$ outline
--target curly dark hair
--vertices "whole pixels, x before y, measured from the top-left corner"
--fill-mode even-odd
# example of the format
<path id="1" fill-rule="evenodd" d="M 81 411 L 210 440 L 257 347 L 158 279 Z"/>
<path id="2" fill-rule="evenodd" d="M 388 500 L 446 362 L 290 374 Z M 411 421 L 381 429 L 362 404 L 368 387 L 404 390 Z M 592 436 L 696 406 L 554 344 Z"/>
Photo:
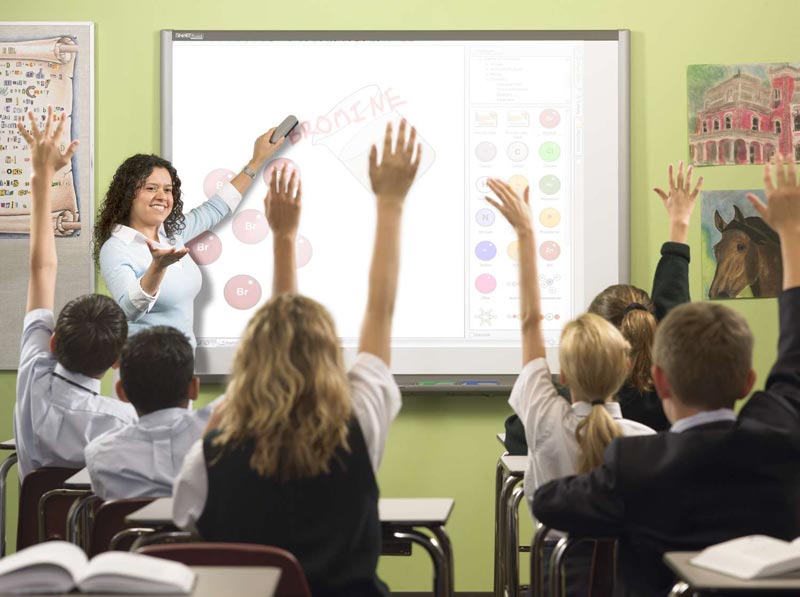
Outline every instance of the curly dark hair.
<path id="1" fill-rule="evenodd" d="M 93 254 L 95 262 L 99 264 L 100 249 L 109 238 L 118 224 L 128 224 L 132 203 L 139 189 L 143 187 L 147 179 L 155 168 L 164 168 L 169 172 L 172 182 L 173 206 L 171 212 L 164 222 L 164 228 L 168 238 L 174 238 L 175 233 L 179 232 L 185 228 L 181 187 L 181 182 L 173 165 L 167 160 L 153 154 L 136 154 L 125 160 L 118 168 L 111 181 L 94 228 L 93 243 Z"/>

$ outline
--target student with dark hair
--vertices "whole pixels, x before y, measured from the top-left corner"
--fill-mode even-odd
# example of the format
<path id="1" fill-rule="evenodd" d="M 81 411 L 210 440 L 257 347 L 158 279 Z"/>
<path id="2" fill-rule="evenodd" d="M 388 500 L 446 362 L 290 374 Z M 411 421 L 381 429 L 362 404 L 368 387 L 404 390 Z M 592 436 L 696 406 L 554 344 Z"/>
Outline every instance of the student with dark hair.
<path id="1" fill-rule="evenodd" d="M 128 319 L 132 336 L 149 326 L 166 325 L 175 327 L 186 335 L 194 348 L 196 341 L 194 335 L 194 300 L 201 287 L 202 280 L 199 268 L 191 259 L 182 259 L 189 252 L 185 246 L 190 240 L 211 229 L 238 206 L 262 165 L 281 147 L 284 138 L 272 145 L 270 138 L 275 129 L 271 129 L 256 139 L 250 160 L 232 180 L 222 185 L 212 197 L 184 215 L 180 179 L 174 166 L 167 160 L 156 155 L 138 154 L 130 157 L 119 166 L 113 177 L 100 210 L 94 230 L 94 256 L 111 295 L 121 306 Z"/>
<path id="2" fill-rule="evenodd" d="M 597 294 L 587 311 L 602 317 L 617 327 L 630 345 L 631 366 L 625 382 L 616 394 L 624 418 L 641 423 L 657 431 L 669 429 L 669 422 L 665 416 L 651 379 L 652 350 L 657 324 L 673 307 L 690 301 L 689 286 L 689 272 L 690 250 L 686 243 L 691 216 L 703 181 L 702 176 L 692 189 L 693 168 L 689 166 L 684 177 L 684 164 L 680 161 L 676 176 L 670 164 L 668 190 L 655 188 L 665 207 L 669 222 L 669 240 L 663 243 L 653 282 L 652 298 L 644 290 L 628 284 L 613 285 Z M 512 454 L 527 454 L 523 425 L 515 414 L 506 419 L 506 448 Z"/>
<path id="3" fill-rule="evenodd" d="M 188 410 L 189 403 L 198 397 L 199 381 L 194 374 L 194 359 L 192 347 L 184 334 L 177 329 L 166 326 L 153 326 L 131 337 L 123 349 L 120 359 L 120 379 L 117 383 L 117 393 L 120 399 L 133 405 L 139 417 L 137 422 L 105 434 L 91 442 L 84 451 L 94 493 L 105 500 L 146 497 L 163 497 L 171 495 L 172 485 L 192 444 L 200 438 L 217 400 L 197 412 Z"/>
<path id="4" fill-rule="evenodd" d="M 55 172 L 69 164 L 77 145 L 76 140 L 63 152 L 59 149 L 66 119 L 55 115 L 49 105 L 43 128 L 39 128 L 33 115 L 29 111 L 30 131 L 19 121 L 16 126 L 30 147 L 32 169 L 31 188 L 30 275 L 25 319 L 23 323 L 14 415 L 15 436 L 20 480 L 33 470 L 44 466 L 79 467 L 84 465 L 84 447 L 92 438 L 136 420 L 135 411 L 128 405 L 100 395 L 100 379 L 115 363 L 127 335 L 127 323 L 124 313 L 111 298 L 95 294 L 84 295 L 67 302 L 54 322 L 55 287 L 58 262 L 53 228 L 50 189 Z"/>
<path id="5" fill-rule="evenodd" d="M 756 378 L 752 366 L 753 336 L 743 316 L 715 302 L 676 306 L 661 323 L 656 335 L 653 360 L 653 382 L 672 426 L 670 431 L 649 437 L 621 438 L 612 441 L 605 453 L 604 464 L 586 474 L 557 479 L 539 488 L 533 499 L 534 517 L 549 527 L 584 536 L 617 536 L 620 544 L 620 595 L 665 595 L 675 579 L 662 562 L 664 552 L 696 550 L 743 535 L 762 534 L 790 540 L 800 535 L 800 308 L 800 190 L 793 160 L 776 156 L 777 176 L 773 184 L 770 163 L 765 167 L 767 206 L 752 195 L 748 197 L 761 216 L 780 235 L 783 264 L 783 291 L 779 298 L 780 334 L 777 359 L 762 391 L 755 392 L 737 417 L 733 409 L 735 402 L 749 394 Z"/>

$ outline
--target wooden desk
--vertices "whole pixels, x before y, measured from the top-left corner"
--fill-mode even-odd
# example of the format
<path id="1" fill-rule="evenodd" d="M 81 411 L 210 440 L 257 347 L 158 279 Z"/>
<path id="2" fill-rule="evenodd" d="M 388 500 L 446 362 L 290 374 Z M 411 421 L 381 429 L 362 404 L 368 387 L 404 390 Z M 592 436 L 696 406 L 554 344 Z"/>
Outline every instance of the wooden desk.
<path id="1" fill-rule="evenodd" d="M 11 439 L 0 442 L 0 450 L 12 452 L 3 461 L 0 465 L 0 557 L 5 556 L 6 507 L 7 505 L 7 475 L 14 464 L 17 463 L 17 459 L 15 439 Z"/>
<path id="2" fill-rule="evenodd" d="M 521 484 L 528 465 L 528 456 L 514 456 L 504 453 L 498 461 L 496 475 L 495 500 L 495 563 L 494 594 L 498 596 L 517 597 L 519 593 L 519 564 L 518 560 L 519 542 L 519 525 L 518 508 L 523 496 Z"/>
<path id="3" fill-rule="evenodd" d="M 280 578 L 281 570 L 276 567 L 256 567 L 190 566 L 197 575 L 196 581 L 190 597 L 216 597 L 234 594 L 238 597 L 270 597 L 274 595 Z M 91 593 L 92 597 L 119 597 L 119 594 Z M 174 597 L 174 593 L 168 596 L 163 594 L 150 594 L 150 597 Z M 76 592 L 63 595 L 74 596 Z"/>
<path id="4" fill-rule="evenodd" d="M 454 505 L 454 500 L 449 498 L 381 498 L 379 502 L 379 514 L 384 538 L 415 543 L 424 548 L 433 561 L 434 575 L 434 595 L 442 597 L 451 597 L 454 593 L 454 571 L 453 556 L 449 537 L 444 528 Z M 172 515 L 172 498 L 159 498 L 139 510 L 130 514 L 125 518 L 125 522 L 131 526 L 161 529 L 174 527 Z"/>
<path id="5" fill-rule="evenodd" d="M 700 552 L 669 552 L 664 555 L 664 562 L 681 580 L 673 588 L 670 594 L 675 596 L 688 595 L 695 593 L 738 592 L 756 595 L 773 594 L 800 594 L 800 575 L 793 578 L 776 578 L 753 580 L 742 580 L 693 565 L 688 561 Z"/>

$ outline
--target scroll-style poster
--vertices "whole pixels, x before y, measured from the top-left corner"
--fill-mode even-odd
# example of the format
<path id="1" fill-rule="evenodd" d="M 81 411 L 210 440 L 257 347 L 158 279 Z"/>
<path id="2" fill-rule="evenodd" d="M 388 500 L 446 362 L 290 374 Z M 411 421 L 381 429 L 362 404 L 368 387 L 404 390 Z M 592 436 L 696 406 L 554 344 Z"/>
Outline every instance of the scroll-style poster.
<path id="1" fill-rule="evenodd" d="M 85 22 L 0 22 L 0 270 L 3 274 L 0 288 L 0 369 L 13 370 L 19 366 L 19 339 L 25 311 L 29 269 L 30 218 L 32 202 L 30 181 L 31 167 L 29 148 L 17 129 L 17 122 L 23 117 L 28 128 L 27 112 L 31 111 L 39 124 L 44 122 L 48 105 L 53 105 L 55 112 L 67 118 L 61 143 L 65 149 L 73 139 L 79 141 L 78 149 L 69 164 L 55 174 L 50 193 L 53 231 L 58 257 L 55 304 L 56 315 L 67 301 L 95 289 L 95 272 L 91 250 L 94 207 L 93 170 L 93 24 Z"/>
<path id="2" fill-rule="evenodd" d="M 75 67 L 80 55 L 81 46 L 74 35 L 12 40 L 0 35 L 0 162 L 0 235 L 28 234 L 30 229 L 30 164 L 27 144 L 16 128 L 17 121 L 31 110 L 39 123 L 45 119 L 47 104 L 52 104 L 56 113 L 67 117 L 62 147 L 66 148 L 75 137 L 77 123 L 72 120 L 75 107 L 75 88 L 80 82 L 75 75 Z M 75 160 L 55 174 L 51 196 L 54 232 L 56 236 L 76 236 L 82 231 L 82 221 L 74 174 Z M 85 45 L 83 51 L 90 49 Z M 1 34 L 5 27 L 0 27 Z"/>

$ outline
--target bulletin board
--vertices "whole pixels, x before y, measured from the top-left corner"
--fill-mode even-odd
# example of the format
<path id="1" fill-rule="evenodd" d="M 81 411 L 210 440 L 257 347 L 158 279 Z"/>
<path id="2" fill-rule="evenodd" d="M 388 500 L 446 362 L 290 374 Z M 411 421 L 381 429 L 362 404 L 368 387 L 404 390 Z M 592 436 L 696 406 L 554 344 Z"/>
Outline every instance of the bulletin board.
<path id="1" fill-rule="evenodd" d="M 94 291 L 94 270 L 91 254 L 91 240 L 93 224 L 93 56 L 94 32 L 92 22 L 0 22 L 0 269 L 3 273 L 0 289 L 0 302 L 3 306 L 0 330 L 0 370 L 17 369 L 19 354 L 19 340 L 27 297 L 31 195 L 30 179 L 31 169 L 28 146 L 16 128 L 17 121 L 31 110 L 39 123 L 44 121 L 48 104 L 52 104 L 56 113 L 67 118 L 64 148 L 74 139 L 81 143 L 71 162 L 55 174 L 51 191 L 53 231 L 55 236 L 59 263 L 55 308 L 57 313 L 66 302 L 78 295 Z"/>

